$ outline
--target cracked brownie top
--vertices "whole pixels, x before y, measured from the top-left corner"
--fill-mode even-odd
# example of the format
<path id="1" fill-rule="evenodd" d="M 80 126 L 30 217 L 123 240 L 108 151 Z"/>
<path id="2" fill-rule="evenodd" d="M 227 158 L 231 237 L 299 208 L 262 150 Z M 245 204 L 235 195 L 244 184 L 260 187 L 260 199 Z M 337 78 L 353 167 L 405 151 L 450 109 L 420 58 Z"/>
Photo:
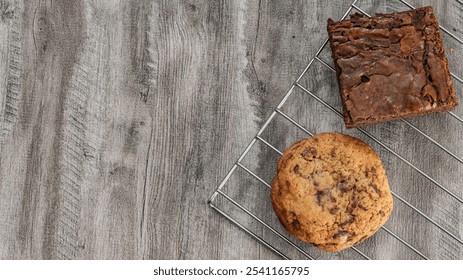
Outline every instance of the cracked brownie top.
<path id="1" fill-rule="evenodd" d="M 351 19 L 339 22 L 328 21 L 328 30 L 332 54 L 336 67 L 341 97 L 344 109 L 344 119 L 347 127 L 353 127 L 411 116 L 415 116 L 433 112 L 449 110 L 457 105 L 455 94 L 449 72 L 438 24 L 431 7 L 425 7 L 409 11 L 393 14 L 379 14 L 371 18 L 366 17 L 359 14 L 354 14 Z"/>

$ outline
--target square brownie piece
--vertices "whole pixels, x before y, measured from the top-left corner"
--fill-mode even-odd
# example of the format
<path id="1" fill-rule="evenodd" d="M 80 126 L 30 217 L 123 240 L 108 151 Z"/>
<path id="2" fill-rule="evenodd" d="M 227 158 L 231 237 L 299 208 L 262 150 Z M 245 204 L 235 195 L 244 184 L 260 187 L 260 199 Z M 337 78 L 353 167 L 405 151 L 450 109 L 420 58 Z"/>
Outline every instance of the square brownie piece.
<path id="1" fill-rule="evenodd" d="M 432 7 L 424 7 L 413 10 L 391 14 L 379 14 L 370 18 L 357 13 L 352 15 L 350 19 L 338 22 L 328 19 L 328 26 L 329 40 L 336 69 L 343 110 L 345 125 L 349 128 L 435 112 L 447 111 L 455 107 L 457 103 L 439 28 Z"/>

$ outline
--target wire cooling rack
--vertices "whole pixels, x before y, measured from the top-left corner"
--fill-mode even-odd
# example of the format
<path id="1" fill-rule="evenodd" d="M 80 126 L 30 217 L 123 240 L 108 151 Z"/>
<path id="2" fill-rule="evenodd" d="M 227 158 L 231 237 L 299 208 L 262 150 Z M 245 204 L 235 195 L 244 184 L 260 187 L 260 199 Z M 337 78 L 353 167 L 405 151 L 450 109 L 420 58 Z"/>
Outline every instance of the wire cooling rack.
<path id="1" fill-rule="evenodd" d="M 340 110 L 312 91 L 302 82 L 303 78 L 313 67 L 323 67 L 334 75 L 335 69 L 330 65 L 329 58 L 322 58 L 322 53 L 327 47 L 327 38 L 300 75 L 274 110 L 209 199 L 208 204 L 242 230 L 249 234 L 282 258 L 286 259 L 297 258 L 318 259 L 323 258 L 359 258 L 370 259 L 372 255 L 377 256 L 374 251 L 369 253 L 364 251 L 370 251 L 368 246 L 355 246 L 343 253 L 338 253 L 333 257 L 332 253 L 321 252 L 310 245 L 300 241 L 291 236 L 285 231 L 276 218 L 268 213 L 273 213 L 269 199 L 271 176 L 260 176 L 244 163 L 247 155 L 253 152 L 253 148 L 259 145 L 271 150 L 275 155 L 275 167 L 278 157 L 282 155 L 283 148 L 278 148 L 265 139 L 266 130 L 276 118 L 282 118 L 289 124 L 307 136 L 313 135 L 309 128 L 288 115 L 283 108 L 290 98 L 297 91 L 312 99 L 315 104 L 336 115 L 339 123 L 343 124 Z M 434 247 L 450 245 L 447 254 L 439 255 L 429 254 L 430 250 L 428 244 L 416 243 L 415 239 L 409 235 L 404 237 L 388 226 L 389 222 L 380 229 L 384 232 L 382 239 L 374 236 L 363 243 L 376 242 L 373 247 L 378 247 L 388 251 L 388 243 L 397 243 L 410 252 L 402 258 L 415 259 L 444 258 L 461 258 L 463 250 L 463 242 L 460 232 L 461 214 L 463 203 L 461 193 L 446 186 L 427 172 L 400 154 L 392 143 L 386 143 L 365 128 L 359 128 L 347 131 L 350 135 L 354 131 L 370 143 L 390 154 L 389 164 L 395 166 L 399 163 L 422 177 L 421 180 L 427 181 L 429 187 L 434 187 L 447 196 L 456 214 L 455 221 L 443 221 L 427 213 L 422 208 L 422 203 L 398 194 L 391 185 L 395 206 L 400 202 L 402 207 L 408 207 L 409 213 L 407 217 L 397 217 L 398 225 L 408 223 L 409 219 L 421 219 L 431 226 L 424 229 L 427 234 L 440 235 L 443 244 L 437 243 Z M 412 130 L 438 149 L 439 153 L 444 153 L 461 166 L 463 159 L 456 153 L 437 140 L 411 121 L 405 120 L 400 120 L 401 124 Z M 340 19 L 344 19 L 353 12 L 359 12 L 369 17 L 370 15 L 358 5 L 358 0 L 354 0 Z M 443 33 L 453 39 L 458 47 L 462 47 L 463 40 L 444 27 L 440 26 Z M 463 125 L 463 118 L 453 112 L 447 112 L 459 125 Z M 251 177 L 245 183 L 230 179 L 239 172 L 241 177 Z M 455 87 L 457 83 L 463 84 L 463 80 L 451 72 Z M 414 8 L 408 1 L 400 0 L 405 10 Z M 463 1 L 456 0 L 456 5 L 463 10 Z M 265 200 L 264 206 L 257 207 L 258 201 Z M 263 186 L 264 190 L 259 193 L 255 189 Z M 337 94 L 336 80 L 334 81 L 335 89 Z M 421 233 L 417 232 L 410 235 L 418 235 Z M 457 186 L 461 186 L 461 182 L 457 182 Z M 452 222 L 458 224 L 452 227 Z M 314 107 L 313 112 L 318 112 Z"/>

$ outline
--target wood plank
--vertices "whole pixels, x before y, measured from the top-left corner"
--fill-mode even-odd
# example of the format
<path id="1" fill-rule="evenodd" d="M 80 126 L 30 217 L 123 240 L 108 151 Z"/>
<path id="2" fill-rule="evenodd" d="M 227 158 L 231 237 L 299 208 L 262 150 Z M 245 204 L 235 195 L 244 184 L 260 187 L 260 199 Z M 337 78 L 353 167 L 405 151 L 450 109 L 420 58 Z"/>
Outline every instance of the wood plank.
<path id="1" fill-rule="evenodd" d="M 51 1 L 0 0 L 0 133 L 0 259 L 272 259 L 278 257 L 208 206 L 206 201 L 326 38 L 325 26 L 327 17 L 340 18 L 351 2 L 347 0 L 333 2 L 315 0 L 286 2 L 269 0 L 251 1 L 113 1 L 105 0 Z M 343 131 L 365 139 L 379 152 L 388 170 L 394 191 L 415 205 L 427 215 L 461 239 L 463 206 L 412 167 L 360 131 L 345 130 L 340 118 L 301 90 L 297 89 L 282 109 L 311 131 Z M 448 175 L 463 173 L 463 165 L 405 123 L 395 122 L 366 128 L 368 132 L 458 196 L 463 197 L 461 178 Z M 396 211 L 387 226 L 431 258 L 460 260 L 463 256 L 463 245 L 396 199 Z M 316 257 L 325 259 L 362 258 L 354 250 L 334 254 L 321 252 L 290 237 L 281 227 L 272 212 L 267 187 L 239 168 L 223 191 Z M 458 157 L 463 158 L 461 139 L 463 125 L 449 114 L 411 119 L 411 123 L 441 143 Z M 380 231 L 375 237 L 360 245 L 360 249 L 375 258 L 420 258 L 416 254 L 385 231 Z M 340 108 L 334 74 L 319 64 L 300 81 L 336 109 Z M 242 163 L 269 183 L 275 174 L 276 153 L 258 141 Z M 462 8 L 456 1 L 409 1 L 415 5 L 432 4 L 442 24 L 462 38 Z M 281 150 L 306 135 L 279 116 L 268 127 L 262 137 Z M 272 244 L 288 251 L 288 257 L 303 258 L 300 254 L 254 220 L 220 198 L 216 201 L 241 222 Z M 444 36 L 452 71 L 463 77 L 460 59 L 463 47 L 448 36 Z M 358 5 L 370 13 L 405 8 L 397 1 L 358 0 Z M 321 56 L 329 63 L 329 48 Z M 460 100 L 462 84 L 455 82 Z M 461 106 L 454 113 L 463 117 Z M 435 168 L 437 161 L 446 168 Z"/>

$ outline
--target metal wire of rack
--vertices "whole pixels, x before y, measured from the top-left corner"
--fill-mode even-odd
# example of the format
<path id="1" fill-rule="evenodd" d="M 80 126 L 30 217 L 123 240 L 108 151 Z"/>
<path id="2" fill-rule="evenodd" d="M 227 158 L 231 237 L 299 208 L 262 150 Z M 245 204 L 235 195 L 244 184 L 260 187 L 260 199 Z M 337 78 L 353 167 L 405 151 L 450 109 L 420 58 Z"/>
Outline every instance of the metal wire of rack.
<path id="1" fill-rule="evenodd" d="M 332 71 L 336 70 L 320 57 L 322 51 L 326 46 L 329 39 L 325 39 L 322 45 L 270 115 L 255 136 L 218 186 L 208 201 L 209 206 L 229 220 L 239 228 L 253 237 L 283 259 L 289 259 L 289 257 L 251 229 L 234 218 L 225 210 L 215 203 L 218 196 L 222 197 L 248 216 L 254 221 L 262 226 L 296 251 L 308 259 L 316 259 L 295 242 L 281 233 L 270 224 L 264 221 L 254 213 L 227 194 L 223 189 L 233 174 L 240 168 L 269 189 L 271 185 L 248 168 L 243 164 L 243 160 L 256 143 L 260 142 L 281 156 L 282 152 L 263 138 L 262 135 L 273 119 L 277 116 L 281 116 L 293 125 L 308 135 L 313 137 L 313 133 L 285 113 L 282 108 L 296 88 L 299 89 L 337 115 L 342 118 L 342 113 L 312 92 L 300 83 L 301 79 L 316 62 Z M 458 202 L 463 205 L 463 198 L 447 188 L 425 172 L 363 128 L 357 128 L 360 132 L 396 157 L 428 180 L 433 184 Z M 436 221 L 413 204 L 396 193 L 392 191 L 393 197 L 411 209 L 417 214 L 429 222 L 444 233 L 458 244 L 463 245 L 463 239 Z M 463 164 L 463 159 L 452 152 L 443 145 L 407 120 L 403 119 L 400 121 L 424 137 L 460 163 Z M 414 252 L 423 259 L 430 259 L 425 254 L 384 225 L 381 229 Z M 350 5 L 341 18 L 342 21 L 353 11 L 359 12 L 369 17 L 371 16 L 367 12 L 357 5 L 358 0 L 354 0 Z M 441 30 L 460 44 L 463 45 L 463 39 L 457 36 L 444 27 L 440 26 Z M 350 248 L 365 259 L 371 259 L 368 255 L 354 246 Z M 452 112 L 446 112 L 459 122 L 463 124 L 463 118 Z M 463 79 L 451 72 L 452 79 L 463 85 Z M 409 9 L 415 9 L 415 7 L 405 0 L 398 0 Z M 456 0 L 458 4 L 463 5 L 462 1 Z"/>

